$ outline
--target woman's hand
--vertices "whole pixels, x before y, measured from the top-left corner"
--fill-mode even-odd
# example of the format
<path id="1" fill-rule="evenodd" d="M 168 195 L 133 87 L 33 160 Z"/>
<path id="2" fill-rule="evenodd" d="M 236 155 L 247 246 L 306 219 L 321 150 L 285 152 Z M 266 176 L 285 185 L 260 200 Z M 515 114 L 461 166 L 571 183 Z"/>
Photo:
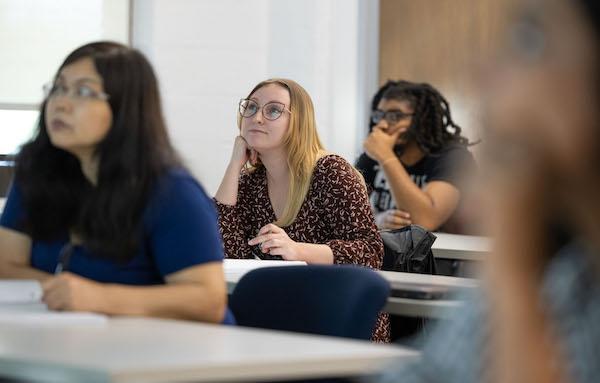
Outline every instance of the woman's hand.
<path id="1" fill-rule="evenodd" d="M 396 156 L 393 149 L 400 135 L 406 131 L 408 127 L 400 129 L 389 135 L 383 127 L 375 126 L 370 134 L 368 135 L 363 144 L 364 149 L 366 154 L 373 159 L 381 163 L 389 158 L 395 157 Z"/>
<path id="2" fill-rule="evenodd" d="M 248 244 L 252 246 L 259 245 L 263 253 L 280 256 L 285 260 L 300 260 L 302 243 L 298 243 L 290 239 L 285 231 L 281 228 L 273 224 L 269 224 L 262 227 L 256 237 L 250 240 Z"/>
<path id="3" fill-rule="evenodd" d="M 42 286 L 43 292 L 43 302 L 47 305 L 50 310 L 80 311 L 103 312 L 102 305 L 104 295 L 103 290 L 105 285 L 68 272 L 64 272 L 43 282 Z"/>
<path id="4" fill-rule="evenodd" d="M 250 148 L 245 139 L 240 135 L 235 138 L 233 150 L 231 159 L 231 163 L 238 164 L 240 168 L 249 161 L 252 165 L 256 164 L 258 157 L 258 153 L 254 149 Z"/>
<path id="5" fill-rule="evenodd" d="M 391 209 L 378 213 L 375 217 L 375 221 L 379 229 L 396 229 L 404 227 L 412 224 L 410 217 L 410 213 L 403 210 L 395 209 Z"/>

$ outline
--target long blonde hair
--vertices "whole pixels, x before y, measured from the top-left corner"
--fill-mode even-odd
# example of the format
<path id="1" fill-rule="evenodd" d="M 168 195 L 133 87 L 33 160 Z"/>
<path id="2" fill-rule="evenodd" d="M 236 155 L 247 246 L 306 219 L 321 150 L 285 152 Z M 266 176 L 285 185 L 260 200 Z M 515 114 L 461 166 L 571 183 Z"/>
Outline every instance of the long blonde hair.
<path id="1" fill-rule="evenodd" d="M 312 101 L 307 91 L 294 81 L 289 79 L 273 78 L 261 82 L 254 87 L 247 98 L 251 97 L 258 89 L 270 84 L 275 84 L 287 89 L 290 95 L 290 118 L 289 127 L 284 138 L 284 144 L 287 154 L 287 163 L 290 174 L 289 186 L 286 205 L 282 216 L 274 223 L 281 227 L 289 226 L 295 219 L 309 190 L 312 176 L 317 160 L 326 153 L 317 132 L 315 115 Z M 241 116 L 238 116 L 238 127 L 241 127 Z M 264 165 L 258 164 L 254 167 L 249 169 L 257 168 Z"/>

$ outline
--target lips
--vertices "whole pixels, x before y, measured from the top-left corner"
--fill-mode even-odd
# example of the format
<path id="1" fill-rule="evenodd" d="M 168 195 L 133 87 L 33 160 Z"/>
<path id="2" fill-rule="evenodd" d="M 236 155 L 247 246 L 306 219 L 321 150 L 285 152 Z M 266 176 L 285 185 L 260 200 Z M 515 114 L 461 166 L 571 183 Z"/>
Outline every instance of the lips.
<path id="1" fill-rule="evenodd" d="M 266 134 L 266 132 L 262 130 L 256 129 L 248 129 L 247 133 L 259 133 Z"/>
<path id="2" fill-rule="evenodd" d="M 62 120 L 58 118 L 54 118 L 56 119 L 52 119 L 50 123 L 50 129 L 55 130 L 71 129 L 71 125 L 68 124 Z"/>

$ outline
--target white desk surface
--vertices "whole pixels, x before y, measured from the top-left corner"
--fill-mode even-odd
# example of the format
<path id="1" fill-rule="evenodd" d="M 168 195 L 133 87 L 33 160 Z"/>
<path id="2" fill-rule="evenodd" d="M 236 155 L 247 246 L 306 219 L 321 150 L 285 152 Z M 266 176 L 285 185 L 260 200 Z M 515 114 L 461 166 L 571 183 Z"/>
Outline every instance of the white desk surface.
<path id="1" fill-rule="evenodd" d="M 300 261 L 265 260 L 249 259 L 224 259 L 223 266 L 224 271 L 229 293 L 233 292 L 233 289 L 241 277 L 251 270 L 259 268 L 276 266 L 278 267 L 293 266 L 306 265 L 306 262 Z"/>
<path id="2" fill-rule="evenodd" d="M 462 306 L 464 302 L 456 300 L 424 299 L 412 299 L 389 296 L 384 311 L 393 314 L 415 317 L 442 318 L 448 318 L 452 316 L 455 310 Z M 479 284 L 477 280 L 472 279 L 422 274 L 398 272 L 386 271 L 376 271 L 381 275 L 390 283 L 392 290 L 396 284 L 407 283 L 428 286 L 437 286 L 448 287 L 452 289 L 466 289 L 477 288 Z"/>
<path id="3" fill-rule="evenodd" d="M 383 310 L 392 314 L 408 316 L 442 318 L 446 318 L 452 315 L 453 309 L 459 308 L 462 302 L 450 300 L 437 300 L 413 299 L 394 297 L 389 297 L 386 305 Z M 389 282 L 392 290 L 397 283 L 404 283 L 419 284 L 429 286 L 440 286 L 459 289 L 470 288 L 477 288 L 478 282 L 473 279 L 411 273 L 407 273 L 377 270 L 377 272 Z M 233 291 L 237 283 L 245 273 L 262 265 L 265 267 L 273 265 L 273 262 L 282 266 L 286 264 L 286 261 L 251 261 L 230 259 L 224 264 L 225 276 L 229 293 Z"/>
<path id="4" fill-rule="evenodd" d="M 447 276 L 401 272 L 377 270 L 377 272 L 389 282 L 392 289 L 393 289 L 396 283 L 406 283 L 426 285 L 440 286 L 452 288 L 474 288 L 478 286 L 478 281 L 474 279 Z"/>
<path id="5" fill-rule="evenodd" d="M 491 249 L 491 240 L 486 237 L 440 233 L 436 232 L 432 233 L 437 237 L 432 246 L 432 251 L 435 258 L 442 258 L 462 260 L 479 261 L 484 259 Z"/>
<path id="6" fill-rule="evenodd" d="M 62 382 L 160 382 L 193 381 L 197 382 L 242 381 L 361 375 L 378 371 L 383 365 L 399 358 L 418 358 L 418 352 L 395 346 L 374 344 L 369 342 L 228 326 L 221 326 L 179 321 L 135 318 L 112 318 L 103 326 L 74 326 L 66 327 L 9 325 L 0 327 L 0 375 L 9 378 Z"/>

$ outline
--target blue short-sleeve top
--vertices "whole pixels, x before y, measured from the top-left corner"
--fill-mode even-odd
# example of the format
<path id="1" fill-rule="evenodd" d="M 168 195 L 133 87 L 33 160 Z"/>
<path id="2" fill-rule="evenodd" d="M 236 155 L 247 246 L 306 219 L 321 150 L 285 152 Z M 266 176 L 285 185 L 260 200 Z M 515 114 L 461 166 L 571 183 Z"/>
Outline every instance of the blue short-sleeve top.
<path id="1" fill-rule="evenodd" d="M 66 268 L 68 271 L 99 282 L 135 285 L 148 285 L 164 283 L 167 275 L 189 267 L 210 262 L 223 261 L 223 248 L 219 233 L 214 203 L 206 194 L 201 186 L 187 171 L 180 169 L 172 169 L 164 174 L 159 180 L 150 195 L 142 216 L 142 232 L 137 252 L 131 260 L 125 263 L 119 263 L 96 256 L 83 246 L 75 246 Z M 63 234 L 57 240 L 47 241 L 33 240 L 31 254 L 31 267 L 53 274 L 59 260 L 60 251 L 68 242 L 68 232 L 66 228 Z M 22 196 L 17 183 L 12 184 L 0 221 L 0 226 L 18 231 L 23 231 L 21 224 L 27 213 L 22 203 Z"/>

